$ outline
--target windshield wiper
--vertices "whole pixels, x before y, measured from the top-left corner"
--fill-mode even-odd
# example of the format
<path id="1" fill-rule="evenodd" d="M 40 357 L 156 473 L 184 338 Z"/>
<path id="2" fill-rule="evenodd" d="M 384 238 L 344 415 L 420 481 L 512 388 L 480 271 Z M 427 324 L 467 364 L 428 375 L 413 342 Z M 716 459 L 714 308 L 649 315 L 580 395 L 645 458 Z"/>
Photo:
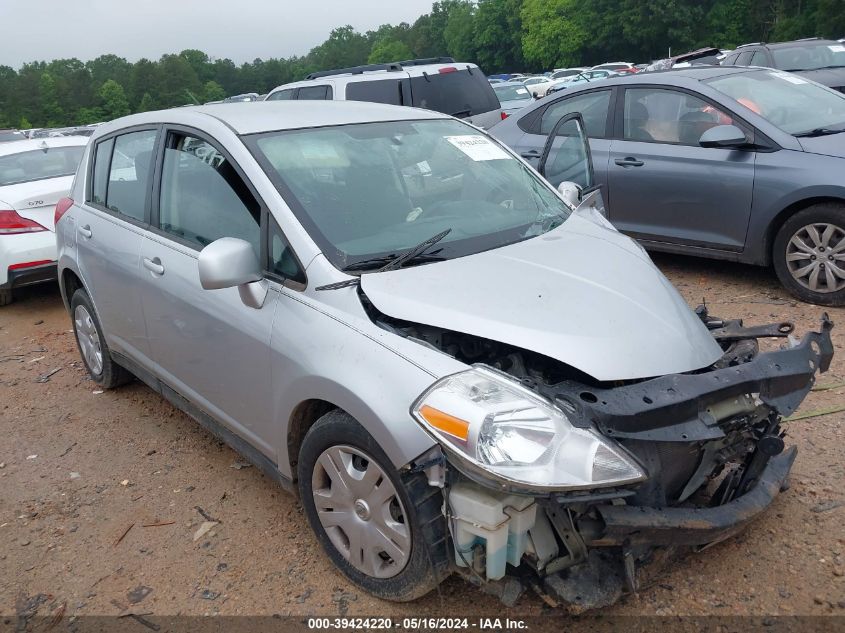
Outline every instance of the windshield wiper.
<path id="1" fill-rule="evenodd" d="M 837 129 L 822 127 L 799 133 L 794 134 L 794 136 L 799 138 L 808 137 L 815 137 L 838 134 L 845 132 L 845 129 Z"/>
<path id="2" fill-rule="evenodd" d="M 416 246 L 401 254 L 370 259 L 357 262 L 346 267 L 343 271 L 353 270 L 357 267 L 367 264 L 378 263 L 390 259 L 387 263 L 372 271 L 376 273 L 389 271 L 398 269 L 405 263 L 419 258 L 432 259 L 432 256 L 424 256 L 424 252 L 443 239 L 453 230 L 449 228 L 422 242 Z M 337 289 L 356 285 L 361 281 L 359 277 L 317 287 L 316 291 Z M 435 258 L 439 260 L 443 258 Z"/>
<path id="3" fill-rule="evenodd" d="M 453 116 L 459 118 L 463 118 L 469 116 L 471 113 L 471 109 L 466 109 L 464 110 L 460 110 L 456 112 L 450 114 L 450 116 Z"/>

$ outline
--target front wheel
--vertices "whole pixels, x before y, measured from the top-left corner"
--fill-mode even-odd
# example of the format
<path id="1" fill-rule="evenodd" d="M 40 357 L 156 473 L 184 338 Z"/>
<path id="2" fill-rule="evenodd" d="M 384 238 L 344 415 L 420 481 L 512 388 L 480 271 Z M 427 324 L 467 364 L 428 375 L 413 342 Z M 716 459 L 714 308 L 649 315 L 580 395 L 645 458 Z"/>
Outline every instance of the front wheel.
<path id="1" fill-rule="evenodd" d="M 829 306 L 845 306 L 845 207 L 834 204 L 816 204 L 797 213 L 787 220 L 778 232 L 773 246 L 773 264 L 780 281 L 793 295 L 806 302 Z"/>
<path id="2" fill-rule="evenodd" d="M 449 557 L 446 523 L 441 511 L 442 497 L 440 490 L 430 486 L 422 473 L 402 475 L 394 468 L 384 452 L 360 424 L 345 412 L 337 410 L 325 414 L 308 432 L 301 447 L 298 466 L 299 492 L 308 521 L 329 558 L 351 582 L 370 594 L 392 601 L 409 601 L 421 597 L 433 589 L 448 575 Z"/>

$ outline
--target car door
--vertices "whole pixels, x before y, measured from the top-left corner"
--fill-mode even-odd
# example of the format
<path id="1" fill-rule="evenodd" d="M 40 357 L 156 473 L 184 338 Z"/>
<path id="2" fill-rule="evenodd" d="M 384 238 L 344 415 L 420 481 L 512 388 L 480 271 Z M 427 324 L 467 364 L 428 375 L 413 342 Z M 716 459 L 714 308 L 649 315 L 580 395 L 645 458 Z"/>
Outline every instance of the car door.
<path id="1" fill-rule="evenodd" d="M 151 230 L 140 248 L 145 283 L 142 287 L 142 302 L 156 373 L 173 389 L 267 455 L 276 458 L 269 432 L 271 412 L 269 346 L 277 294 L 271 292 L 260 308 L 247 307 L 241 299 L 237 287 L 206 291 L 200 285 L 197 259 L 202 248 L 220 237 L 234 237 L 247 240 L 262 257 L 262 216 L 267 214 L 241 170 L 219 144 L 196 131 L 179 128 L 166 128 L 157 168 Z"/>
<path id="2" fill-rule="evenodd" d="M 608 132 L 613 94 L 613 88 L 580 91 L 569 95 L 562 95 L 543 108 L 535 109 L 519 120 L 518 126 L 526 132 L 512 148 L 525 158 L 536 168 L 549 135 L 555 126 L 563 117 L 576 112 L 580 113 L 584 121 L 588 135 L 597 185 L 606 185 L 609 153 L 611 143 Z"/>
<path id="3" fill-rule="evenodd" d="M 158 132 L 158 127 L 129 129 L 97 141 L 92 150 L 94 156 L 87 179 L 86 198 L 75 221 L 78 262 L 83 280 L 90 293 L 108 345 L 111 350 L 125 355 L 144 366 L 149 366 L 149 349 L 138 287 L 142 281 L 140 262 L 141 243 L 149 220 L 149 199 L 152 180 L 150 176 Z"/>
<path id="4" fill-rule="evenodd" d="M 689 92 L 661 87 L 627 88 L 618 103 L 616 131 L 610 153 L 607 203 L 609 218 L 618 229 L 640 239 L 739 252 L 743 248 L 751 209 L 756 153 L 744 150 L 700 147 L 698 141 L 704 131 L 716 125 L 733 123 L 740 127 L 744 125 L 710 102 Z"/>

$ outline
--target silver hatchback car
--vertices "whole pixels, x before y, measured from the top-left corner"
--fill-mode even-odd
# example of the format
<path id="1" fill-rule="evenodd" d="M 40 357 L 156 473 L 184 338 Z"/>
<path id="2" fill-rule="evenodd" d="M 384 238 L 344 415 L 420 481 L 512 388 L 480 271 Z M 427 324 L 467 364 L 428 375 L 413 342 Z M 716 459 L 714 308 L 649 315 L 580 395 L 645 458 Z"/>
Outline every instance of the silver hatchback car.
<path id="1" fill-rule="evenodd" d="M 638 572 L 655 547 L 703 545 L 730 536 L 772 503 L 795 460 L 795 448 L 784 446 L 781 417 L 793 412 L 831 359 L 830 323 L 775 352 L 758 353 L 757 339 L 789 335 L 790 325 L 749 327 L 691 310 L 636 243 L 616 231 L 604 218 L 579 115 L 561 120 L 539 166 L 569 179 L 558 192 L 521 158 L 471 125 L 435 112 L 367 103 L 269 102 L 185 108 L 130 116 L 97 128 L 69 196 L 56 207 L 59 279 L 82 357 L 94 381 L 108 389 L 138 377 L 301 497 L 307 519 L 328 556 L 351 582 L 381 598 L 406 601 L 423 595 L 454 571 L 512 604 L 528 586 L 577 609 L 607 605 L 638 584 Z"/>

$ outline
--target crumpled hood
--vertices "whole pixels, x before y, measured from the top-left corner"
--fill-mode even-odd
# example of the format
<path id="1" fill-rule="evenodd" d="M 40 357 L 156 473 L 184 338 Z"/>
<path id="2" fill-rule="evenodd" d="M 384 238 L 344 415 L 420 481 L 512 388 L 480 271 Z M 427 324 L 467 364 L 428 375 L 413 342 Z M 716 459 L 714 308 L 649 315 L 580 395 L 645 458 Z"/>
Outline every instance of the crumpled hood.
<path id="1" fill-rule="evenodd" d="M 637 244 L 612 229 L 605 228 L 575 213 L 555 231 L 519 243 L 471 256 L 394 271 L 361 275 L 361 287 L 377 309 L 388 316 L 478 336 L 540 353 L 570 365 L 600 381 L 644 378 L 699 369 L 714 363 L 723 353 L 700 320 Z"/>

